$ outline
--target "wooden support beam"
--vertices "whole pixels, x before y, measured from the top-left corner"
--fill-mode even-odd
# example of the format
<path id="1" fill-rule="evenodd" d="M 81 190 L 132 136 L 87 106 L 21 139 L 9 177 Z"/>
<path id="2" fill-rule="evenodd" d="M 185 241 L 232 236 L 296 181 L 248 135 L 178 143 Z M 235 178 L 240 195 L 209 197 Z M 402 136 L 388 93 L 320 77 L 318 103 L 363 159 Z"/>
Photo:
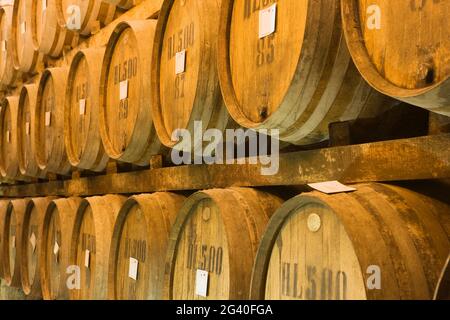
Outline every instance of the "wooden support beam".
<path id="1" fill-rule="evenodd" d="M 298 186 L 310 183 L 337 180 L 346 183 L 353 183 L 375 181 L 385 182 L 450 178 L 450 134 L 439 135 L 364 144 L 290 153 L 280 155 L 279 170 L 277 174 L 272 176 L 261 175 L 261 165 L 197 165 L 161 168 L 124 173 L 116 173 L 70 180 L 12 186 L 0 186 L 0 195 L 7 197 L 17 197 L 54 195 L 67 196 L 75 195 L 84 196 L 114 193 L 128 194 L 161 191 L 171 191 L 194 190 L 213 188 L 222 188 L 234 186 L 260 187 L 265 186 Z"/>

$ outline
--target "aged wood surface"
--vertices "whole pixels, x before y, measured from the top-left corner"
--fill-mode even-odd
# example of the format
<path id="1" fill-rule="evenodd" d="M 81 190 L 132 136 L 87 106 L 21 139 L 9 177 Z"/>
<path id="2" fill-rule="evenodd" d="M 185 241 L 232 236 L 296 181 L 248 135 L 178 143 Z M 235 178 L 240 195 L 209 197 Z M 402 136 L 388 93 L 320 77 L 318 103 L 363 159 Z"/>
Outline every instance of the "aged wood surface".
<path id="1" fill-rule="evenodd" d="M 172 139 L 172 134 L 178 129 L 186 129 L 192 132 L 199 130 L 195 125 L 195 121 L 202 121 L 203 127 L 202 132 L 209 128 L 224 129 L 229 123 L 229 116 L 224 104 L 221 94 L 216 64 L 219 23 L 219 13 L 221 1 L 212 0 L 194 1 L 196 0 L 178 1 L 165 1 L 160 13 L 156 30 L 153 51 L 151 90 L 151 106 L 154 124 L 160 140 L 165 145 L 169 147 L 175 147 L 179 142 Z M 179 59 L 179 53 L 185 53 L 183 66 L 175 72 L 176 66 L 180 66 Z"/>
<path id="2" fill-rule="evenodd" d="M 134 6 L 139 4 L 146 0 L 105 0 L 104 2 L 116 5 L 121 8 L 124 9 L 128 9 Z"/>
<path id="3" fill-rule="evenodd" d="M 357 192 L 327 195 L 317 192 L 305 193 L 286 202 L 273 216 L 260 243 L 254 266 L 250 299 L 329 300 L 363 299 L 374 300 L 387 300 L 398 299 L 403 300 L 428 299 L 432 297 L 442 269 L 447 259 L 450 248 L 450 205 L 398 186 L 371 183 L 355 185 Z M 375 267 L 380 269 L 380 286 L 374 291 L 369 275 L 374 273 Z"/>
<path id="4" fill-rule="evenodd" d="M 105 27 L 100 30 L 87 39 L 82 39 L 78 45 L 71 50 L 64 50 L 62 58 L 54 59 L 48 57 L 46 63 L 50 66 L 69 66 L 73 58 L 79 49 L 100 47 L 105 46 L 108 41 L 110 36 L 117 25 L 123 21 L 141 20 L 149 18 L 156 18 L 164 0 L 143 0 L 140 4 L 117 17 L 117 18 Z M 27 83 L 39 81 L 40 75 L 44 69 L 44 64 L 39 64 L 36 68 L 35 73 L 27 75 L 24 79 Z M 3 96 L 19 94 L 21 87 L 21 83 L 15 83 L 18 86 L 10 88 L 6 91 L 0 93 L 0 97 Z M 35 69 L 33 68 L 29 68 L 30 63 L 32 65 L 36 62 L 33 57 L 22 57 L 23 61 L 16 63 L 26 69 Z M 22 39 L 23 42 L 20 46 L 19 51 L 24 46 L 30 42 L 29 37 L 26 40 Z"/>
<path id="5" fill-rule="evenodd" d="M 33 25 L 33 6 L 36 2 L 25 0 L 16 0 L 14 4 L 12 22 L 12 33 L 11 46 L 14 67 L 24 73 L 34 73 L 37 67 L 41 66 L 43 57 L 42 53 L 40 53 L 35 43 L 36 41 L 33 37 L 31 25 Z"/>
<path id="6" fill-rule="evenodd" d="M 12 17 L 12 13 L 13 7 L 4 5 L 0 10 L 0 41 L 1 45 L 0 56 L 0 87 L 2 90 L 8 86 L 13 84 L 19 76 L 19 72 L 13 67 L 12 58 L 12 48 L 9 44 L 11 43 L 12 37 L 12 29 L 11 25 Z"/>
<path id="7" fill-rule="evenodd" d="M 449 93 L 450 83 L 449 79 L 450 71 L 448 67 L 450 43 L 449 38 L 449 20 L 447 19 L 450 6 L 449 1 L 432 1 L 342 0 L 342 11 L 343 27 L 349 50 L 360 73 L 374 88 L 387 95 L 441 114 L 450 115 L 450 97 Z"/>
<path id="8" fill-rule="evenodd" d="M 130 197 L 122 207 L 117 217 L 112 236 L 109 265 L 110 267 L 108 285 L 108 298 L 119 300 L 157 300 L 162 298 L 164 269 L 165 265 L 164 257 L 168 246 L 170 230 L 182 205 L 185 200 L 184 196 L 171 193 L 155 193 L 151 194 L 143 194 Z M 134 258 L 137 264 L 136 273 L 136 279 L 131 278 L 129 273 L 130 259 Z"/>
<path id="9" fill-rule="evenodd" d="M 435 293 L 434 298 L 436 300 L 450 300 L 450 254 L 449 256 L 445 266 L 442 271 Z"/>
<path id="10" fill-rule="evenodd" d="M 55 199 L 55 197 L 46 197 L 44 198 L 34 198 L 29 201 L 26 207 L 23 220 L 22 229 L 22 239 L 29 239 L 29 241 L 21 241 L 21 247 L 19 248 L 22 253 L 20 263 L 21 267 L 20 271 L 22 288 L 25 295 L 28 300 L 42 300 L 41 279 L 39 274 L 42 261 L 40 257 L 43 249 L 42 239 L 43 237 L 43 225 L 46 211 L 51 201 Z"/>
<path id="11" fill-rule="evenodd" d="M 37 96 L 35 112 L 33 116 L 36 120 L 35 130 L 31 133 L 34 147 L 37 164 L 41 170 L 47 170 L 51 173 L 66 175 L 70 173 L 71 167 L 66 154 L 63 136 L 64 136 L 64 94 L 66 90 L 68 69 L 66 68 L 48 68 L 43 74 L 40 80 Z"/>
<path id="12" fill-rule="evenodd" d="M 65 148 L 70 163 L 74 166 L 83 169 L 103 172 L 109 159 L 105 153 L 98 127 L 98 110 L 99 98 L 98 89 L 100 80 L 101 64 L 99 63 L 103 58 L 105 49 L 103 48 L 85 49 L 79 51 L 72 61 L 69 74 L 65 100 L 64 129 Z"/>
<path id="13" fill-rule="evenodd" d="M 8 97 L 1 102 L 0 117 L 0 132 L 1 144 L 0 151 L 1 149 L 0 160 L 0 172 L 2 176 L 8 179 L 13 179 L 21 180 L 19 170 L 16 145 L 17 147 L 17 121 L 18 97 Z"/>
<path id="14" fill-rule="evenodd" d="M 70 6 L 77 5 L 80 9 L 80 28 L 79 33 L 85 36 L 89 36 L 97 26 L 102 27 L 109 24 L 114 18 L 116 10 L 115 6 L 102 1 L 88 0 L 57 0 L 56 3 L 58 11 L 58 17 L 63 21 L 70 21 L 71 16 L 77 11 Z"/>
<path id="15" fill-rule="evenodd" d="M 33 144 L 34 140 L 32 134 L 36 128 L 36 121 L 40 121 L 34 116 L 36 105 L 38 85 L 36 84 L 29 84 L 23 86 L 19 96 L 19 100 L 17 122 L 17 154 L 19 165 L 20 173 L 25 176 L 37 178 L 41 178 L 45 177 L 46 172 L 39 169 L 37 161 L 35 157 L 35 152 Z"/>
<path id="16" fill-rule="evenodd" d="M 80 290 L 70 290 L 70 299 L 75 300 L 107 300 L 108 264 L 109 260 L 111 240 L 114 226 L 117 216 L 123 204 L 127 198 L 122 196 L 114 195 L 106 195 L 102 197 L 90 197 L 83 200 L 77 210 L 71 244 L 69 261 L 71 265 L 76 265 L 80 267 Z"/>
<path id="17" fill-rule="evenodd" d="M 271 194 L 247 188 L 232 188 L 228 189 L 213 189 L 196 193 L 187 199 L 183 206 L 178 212 L 177 218 L 171 230 L 166 258 L 166 265 L 164 283 L 164 298 L 178 300 L 239 300 L 246 299 L 249 293 L 251 272 L 259 241 L 263 234 L 270 217 L 281 204 L 283 200 Z M 202 297 L 197 294 L 196 285 L 196 276 L 197 270 L 203 270 L 208 272 L 208 288 L 206 296 Z"/>
<path id="18" fill-rule="evenodd" d="M 70 250 L 73 228 L 75 221 L 77 209 L 82 201 L 82 198 L 73 197 L 65 199 L 59 199 L 53 200 L 46 210 L 42 230 L 43 233 L 42 238 L 40 258 L 40 276 L 43 300 L 67 300 L 69 297 L 69 290 L 66 284 L 66 279 L 65 274 L 70 262 Z"/>
<path id="19" fill-rule="evenodd" d="M 270 176 L 261 175 L 261 165 L 199 165 L 172 167 L 96 176 L 70 180 L 51 181 L 43 183 L 25 184 L 10 186 L 0 186 L 0 195 L 7 197 L 66 195 L 98 195 L 110 193 L 137 193 L 161 191 L 193 190 L 239 186 L 264 186 L 303 185 L 308 183 L 333 180 L 339 180 L 345 183 L 353 183 L 373 181 L 396 181 L 434 179 L 450 179 L 450 133 L 441 135 L 398 140 L 291 153 L 280 155 L 279 171 L 276 175 Z"/>
<path id="20" fill-rule="evenodd" d="M 22 244 L 22 227 L 25 209 L 29 199 L 17 199 L 10 202 L 6 207 L 6 212 L 1 212 L 5 219 L 2 223 L 1 233 L 2 239 L 2 257 L 1 255 L 3 277 L 7 286 L 14 287 L 21 287 L 21 258 L 22 254 L 21 250 Z"/>
<path id="21" fill-rule="evenodd" d="M 305 145 L 319 143 L 328 139 L 328 124 L 337 121 L 371 117 L 381 113 L 393 103 L 371 88 L 362 78 L 351 60 L 342 31 L 340 15 L 340 2 L 335 0 L 307 1 L 254 1 L 251 9 L 248 1 L 240 0 L 222 0 L 218 50 L 218 70 L 223 97 L 229 113 L 238 124 L 246 128 L 261 129 L 279 129 L 280 140 L 299 145 Z M 267 8 L 276 2 L 276 32 L 262 38 L 258 31 L 260 9 Z"/>
<path id="22" fill-rule="evenodd" d="M 158 154 L 163 151 L 153 126 L 152 115 L 150 108 L 150 79 L 149 75 L 151 71 L 151 55 L 155 30 L 157 22 L 154 18 L 149 20 L 123 22 L 116 27 L 108 43 L 103 60 L 103 64 L 100 78 L 99 103 L 99 128 L 105 150 L 109 157 L 116 160 L 143 166 L 147 165 L 152 155 Z"/>
<path id="23" fill-rule="evenodd" d="M 162 5 L 163 0 L 144 0 L 140 5 L 136 7 L 131 9 L 125 13 L 121 15 L 107 26 L 103 28 L 86 40 L 81 42 L 77 47 L 70 51 L 66 53 L 65 59 L 62 59 L 58 61 L 59 64 L 63 63 L 67 63 L 71 61 L 72 57 L 77 53 L 79 49 L 84 48 L 91 47 L 100 47 L 106 45 L 113 31 L 120 22 L 124 21 L 143 20 L 149 18 L 153 18 L 157 17 L 159 11 Z"/>

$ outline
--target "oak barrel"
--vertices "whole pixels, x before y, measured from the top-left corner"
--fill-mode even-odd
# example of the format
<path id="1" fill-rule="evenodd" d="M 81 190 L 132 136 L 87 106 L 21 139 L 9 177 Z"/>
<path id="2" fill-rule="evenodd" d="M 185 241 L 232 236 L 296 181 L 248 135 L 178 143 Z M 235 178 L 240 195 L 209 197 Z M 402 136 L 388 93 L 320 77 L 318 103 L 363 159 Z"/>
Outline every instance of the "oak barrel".
<path id="1" fill-rule="evenodd" d="M 67 28 L 72 31 L 79 32 L 81 35 L 88 36 L 98 27 L 102 28 L 113 20 L 116 9 L 115 6 L 104 1 L 98 0 L 56 0 L 58 12 L 62 21 L 65 21 Z"/>
<path id="2" fill-rule="evenodd" d="M 8 207 L 10 200 L 6 199 L 0 199 L 0 278 L 4 278 L 3 271 L 3 261 L 2 263 L 3 257 L 3 249 L 4 245 L 3 244 L 4 224 L 6 219 L 6 215 Z"/>
<path id="3" fill-rule="evenodd" d="M 251 189 L 237 188 L 221 190 L 217 189 L 198 192 L 188 198 L 179 213 L 171 231 L 165 271 L 164 297 L 172 300 L 195 300 L 200 299 L 227 300 L 244 300 L 248 298 L 252 266 L 260 238 L 264 231 L 271 215 L 282 203 L 281 199 L 267 193 Z M 203 281 L 197 279 L 197 273 L 203 273 Z"/>
<path id="4" fill-rule="evenodd" d="M 64 103 L 67 80 L 67 68 L 48 68 L 42 73 L 38 89 L 36 105 L 34 116 L 36 120 L 34 131 L 34 149 L 37 162 L 40 169 L 53 173 L 64 175 L 70 173 L 71 167 L 66 155 L 64 137 Z"/>
<path id="5" fill-rule="evenodd" d="M 219 28 L 220 1 L 214 0 L 188 0 L 184 1 L 166 0 L 161 9 L 156 30 L 152 62 L 152 99 L 151 104 L 154 123 L 158 136 L 163 144 L 170 147 L 182 148 L 176 130 L 187 129 L 193 137 L 195 131 L 202 135 L 205 130 L 212 128 L 222 130 L 228 126 L 229 117 L 220 90 L 217 67 L 217 39 Z M 202 127 L 201 131 L 195 127 L 195 121 L 201 121 Z M 180 70 L 176 70 L 181 62 Z"/>
<path id="6" fill-rule="evenodd" d="M 36 129 L 36 119 L 35 114 L 38 86 L 38 84 L 24 84 L 20 92 L 18 105 L 17 136 L 17 154 L 20 173 L 25 176 L 36 178 L 45 178 L 46 172 L 39 169 L 35 156 L 34 145 L 34 132 Z"/>
<path id="7" fill-rule="evenodd" d="M 26 297 L 21 289 L 22 288 L 10 287 L 5 284 L 5 280 L 1 279 L 0 280 L 0 300 L 16 301 L 17 300 L 26 300 Z"/>
<path id="8" fill-rule="evenodd" d="M 22 289 L 27 299 L 42 299 L 41 281 L 39 273 L 41 259 L 43 232 L 43 226 L 45 214 L 48 207 L 52 200 L 56 199 L 56 197 L 43 197 L 41 198 L 33 198 L 28 201 L 25 209 L 22 226 L 22 236 L 20 252 L 21 252 L 21 262 L 20 269 Z"/>
<path id="9" fill-rule="evenodd" d="M 359 117 L 368 118 L 386 110 L 385 98 L 366 84 L 351 60 L 342 31 L 339 0 L 300 1 L 296 0 L 280 1 L 270 0 L 266 1 L 222 0 L 221 17 L 219 36 L 218 63 L 220 83 L 224 99 L 229 112 L 236 122 L 242 126 L 256 130 L 279 130 L 280 140 L 299 145 L 307 145 L 322 142 L 329 138 L 328 127 L 330 123 L 355 119 Z M 272 28 L 267 28 L 272 22 L 275 26 L 274 33 Z M 265 17 L 260 26 L 260 15 Z"/>
<path id="10" fill-rule="evenodd" d="M 68 82 L 65 100 L 64 131 L 65 144 L 68 158 L 70 163 L 74 166 L 83 169 L 95 171 L 104 171 L 109 158 L 104 150 L 99 130 L 99 94 L 98 90 L 100 81 L 101 64 L 98 62 L 102 61 L 105 49 L 99 48 L 97 49 L 88 49 L 80 50 L 73 58 L 68 77 Z"/>
<path id="11" fill-rule="evenodd" d="M 14 4 L 12 22 L 12 43 L 11 43 L 14 67 L 19 70 L 25 73 L 34 73 L 38 64 L 42 59 L 42 55 L 37 48 L 36 39 L 33 38 L 32 26 L 35 21 L 32 5 L 38 1 L 22 0 L 15 0 Z"/>
<path id="12" fill-rule="evenodd" d="M 186 198 L 182 196 L 171 193 L 155 193 L 131 196 L 124 204 L 117 218 L 113 234 L 110 253 L 110 268 L 108 286 L 108 298 L 124 300 L 151 300 L 162 299 L 165 256 L 167 247 L 170 229 L 180 208 Z"/>
<path id="13" fill-rule="evenodd" d="M 22 228 L 25 209 L 30 199 L 16 199 L 11 201 L 7 204 L 6 211 L 1 212 L 4 214 L 0 223 L 0 233 L 2 237 L 2 251 L 1 259 L 3 274 L 3 278 L 7 286 L 16 287 L 21 287 L 21 263 L 22 233 Z"/>
<path id="14" fill-rule="evenodd" d="M 15 81 L 18 79 L 19 73 L 14 67 L 13 62 L 13 56 L 12 33 L 12 17 L 13 9 L 12 5 L 6 5 L 0 8 L 0 88 L 5 89 L 10 86 L 13 86 Z"/>
<path id="15" fill-rule="evenodd" d="M 150 82 L 151 54 L 156 24 L 156 20 L 122 22 L 117 25 L 107 44 L 101 75 L 100 88 L 100 100 L 99 121 L 101 137 L 107 154 L 113 159 L 138 165 L 147 165 L 152 155 L 164 153 L 155 131 L 153 124 L 150 106 Z"/>
<path id="16" fill-rule="evenodd" d="M 37 0 L 32 2 L 32 7 L 33 21 L 31 25 L 35 48 L 38 48 L 39 51 L 44 54 L 56 58 L 60 56 L 65 46 L 73 47 L 77 44 L 78 40 L 75 32 L 67 28 L 66 23 L 60 14 L 60 10 L 58 8 L 58 0 Z"/>
<path id="17" fill-rule="evenodd" d="M 39 272 L 43 297 L 46 300 L 67 300 L 69 297 L 69 290 L 71 287 L 67 284 L 74 285 L 69 277 L 70 275 L 66 273 L 70 264 L 69 260 L 71 243 L 73 228 L 77 211 L 82 199 L 77 197 L 73 197 L 65 199 L 57 199 L 52 201 L 47 208 L 44 218 L 40 257 L 40 268 Z"/>
<path id="18" fill-rule="evenodd" d="M 129 9 L 136 5 L 137 5 L 144 1 L 145 0 L 104 0 L 104 2 L 112 4 L 122 9 Z"/>
<path id="19" fill-rule="evenodd" d="M 440 276 L 436 290 L 434 295 L 434 299 L 437 300 L 450 300 L 450 254 Z"/>
<path id="20" fill-rule="evenodd" d="M 0 142 L 1 140 L 0 149 L 0 172 L 3 177 L 10 180 L 27 180 L 21 174 L 19 170 L 18 160 L 17 139 L 18 132 L 17 127 L 18 105 L 18 97 L 14 96 L 10 96 L 5 98 L 4 98 L 0 104 Z"/>
<path id="21" fill-rule="evenodd" d="M 355 63 L 364 78 L 376 89 L 385 94 L 403 101 L 422 107 L 431 111 L 450 116 L 450 70 L 449 66 L 450 56 L 450 23 L 448 19 L 450 5 L 449 1 L 399 1 L 377 0 L 373 1 L 361 0 L 342 0 L 342 11 L 343 25 L 349 49 Z M 399 22 L 399 13 L 402 14 Z"/>
<path id="22" fill-rule="evenodd" d="M 254 266 L 250 299 L 361 300 L 431 299 L 440 273 L 450 250 L 450 207 L 442 202 L 421 194 L 395 186 L 371 183 L 356 185 L 356 192 L 327 195 L 317 192 L 303 194 L 288 201 L 274 214 L 262 239 Z"/>
<path id="23" fill-rule="evenodd" d="M 70 298 L 77 300 L 107 300 L 107 295 L 110 248 L 114 225 L 117 215 L 127 197 L 117 195 L 108 195 L 100 197 L 92 197 L 84 199 L 81 203 L 76 214 L 75 222 L 71 245 L 70 260 L 70 265 L 77 265 L 80 269 L 80 289 L 70 291 Z"/>

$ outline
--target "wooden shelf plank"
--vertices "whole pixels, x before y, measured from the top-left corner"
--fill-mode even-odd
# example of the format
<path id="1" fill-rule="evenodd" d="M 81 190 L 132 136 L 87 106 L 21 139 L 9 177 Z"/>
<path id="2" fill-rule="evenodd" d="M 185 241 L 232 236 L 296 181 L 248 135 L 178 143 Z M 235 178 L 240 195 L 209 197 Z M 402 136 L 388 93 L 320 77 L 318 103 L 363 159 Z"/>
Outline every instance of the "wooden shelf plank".
<path id="1" fill-rule="evenodd" d="M 440 135 L 323 149 L 284 154 L 280 155 L 279 172 L 272 176 L 262 176 L 260 165 L 199 165 L 172 167 L 123 173 L 118 173 L 68 180 L 10 186 L 0 186 L 0 196 L 11 197 L 30 197 L 52 195 L 69 196 L 73 195 L 86 196 L 113 193 L 127 194 L 166 191 L 198 190 L 212 188 L 222 188 L 234 186 L 283 186 L 304 185 L 309 183 L 336 180 L 346 183 L 353 183 L 375 181 L 400 181 L 450 178 L 450 134 Z"/>

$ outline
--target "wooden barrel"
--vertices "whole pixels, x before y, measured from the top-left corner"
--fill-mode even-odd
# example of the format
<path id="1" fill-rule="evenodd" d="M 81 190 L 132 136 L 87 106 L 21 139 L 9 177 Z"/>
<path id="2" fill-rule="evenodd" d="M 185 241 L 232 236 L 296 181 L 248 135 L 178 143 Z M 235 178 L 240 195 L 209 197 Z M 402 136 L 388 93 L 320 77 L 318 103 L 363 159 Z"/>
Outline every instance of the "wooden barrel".
<path id="1" fill-rule="evenodd" d="M 156 130 L 161 142 L 168 147 L 174 147 L 179 143 L 176 129 L 187 129 L 193 135 L 198 130 L 194 125 L 196 121 L 201 121 L 202 125 L 201 135 L 206 130 L 212 128 L 222 130 L 226 128 L 229 118 L 220 90 L 216 61 L 217 53 L 217 39 L 219 28 L 219 21 L 220 1 L 214 0 L 199 1 L 195 0 L 180 1 L 166 0 L 162 7 L 158 20 L 153 51 L 152 72 L 152 113 Z"/>
<path id="2" fill-rule="evenodd" d="M 449 1 L 396 1 L 394 5 L 392 1 L 382 0 L 368 1 L 342 0 L 342 8 L 343 26 L 350 52 L 356 65 L 363 76 L 374 88 L 387 95 L 441 114 L 450 116 L 450 69 L 448 68 L 450 44 L 450 24 L 448 20 L 450 5 Z M 402 20 L 398 20 L 398 13 L 402 12 Z"/>
<path id="3" fill-rule="evenodd" d="M 12 15 L 13 9 L 12 5 L 6 5 L 0 8 L 0 88 L 5 89 L 10 86 L 13 86 L 19 75 L 19 72 L 14 68 L 13 61 L 12 31 L 11 24 L 12 26 Z"/>
<path id="4" fill-rule="evenodd" d="M 98 91 L 100 80 L 101 65 L 99 63 L 103 58 L 105 49 L 87 49 L 79 51 L 73 58 L 69 73 L 65 102 L 64 129 L 65 144 L 69 162 L 74 166 L 83 169 L 95 171 L 104 171 L 109 158 L 105 153 L 101 139 L 98 126 L 98 110 L 99 98 Z"/>
<path id="5" fill-rule="evenodd" d="M 17 154 L 20 173 L 25 176 L 36 178 L 43 178 L 46 176 L 46 172 L 39 169 L 35 156 L 33 138 L 36 125 L 36 119 L 33 115 L 35 114 L 36 103 L 38 86 L 35 84 L 24 84 L 20 92 L 18 105 L 17 136 Z"/>
<path id="6" fill-rule="evenodd" d="M 150 84 L 151 54 L 156 24 L 156 20 L 144 20 L 142 21 L 122 22 L 117 25 L 108 42 L 103 63 L 100 86 L 100 116 L 99 120 L 101 137 L 107 154 L 114 159 L 138 165 L 147 165 L 152 155 L 164 153 L 155 131 L 150 108 Z"/>
<path id="7" fill-rule="evenodd" d="M 32 4 L 36 4 L 36 1 L 22 0 L 15 0 L 14 3 L 12 22 L 12 43 L 11 43 L 14 67 L 18 70 L 27 73 L 31 73 L 35 72 L 37 64 L 42 60 L 42 54 L 39 52 L 36 41 L 33 37 L 32 27 L 35 22 L 32 8 Z"/>
<path id="8" fill-rule="evenodd" d="M 170 229 L 180 208 L 185 200 L 183 196 L 170 193 L 155 193 L 131 196 L 124 204 L 117 218 L 112 238 L 110 258 L 110 268 L 108 284 L 108 298 L 126 300 L 150 300 L 161 299 L 164 273 L 164 260 L 167 247 Z"/>
<path id="9" fill-rule="evenodd" d="M 8 199 L 0 199 L 0 278 L 3 278 L 3 261 L 2 263 L 3 257 L 3 247 L 4 247 L 3 243 L 4 223 L 6 219 L 6 214 L 7 210 L 10 200 Z"/>
<path id="10" fill-rule="evenodd" d="M 65 46 L 69 46 L 74 47 L 77 43 L 78 40 L 74 31 L 70 30 L 66 27 L 66 22 L 60 14 L 60 10 L 58 8 L 58 0 L 47 0 L 43 1 L 33 1 L 32 7 L 34 22 L 32 25 L 32 29 L 33 37 L 38 48 L 42 53 L 56 58 L 60 56 Z"/>
<path id="11" fill-rule="evenodd" d="M 450 300 L 450 254 L 449 257 L 443 269 L 434 295 L 434 299 L 437 300 Z"/>
<path id="12" fill-rule="evenodd" d="M 20 259 L 21 263 L 20 265 L 21 283 L 23 291 L 27 299 L 42 299 L 41 282 L 39 272 L 41 261 L 43 230 L 44 217 L 47 209 L 52 200 L 56 199 L 56 197 L 46 197 L 42 198 L 33 198 L 29 200 L 25 208 L 22 226 L 22 238 L 20 251 L 21 255 Z"/>
<path id="13" fill-rule="evenodd" d="M 14 96 L 10 96 L 3 99 L 3 100 L 0 104 L 0 139 L 1 143 L 0 148 L 0 172 L 3 177 L 10 180 L 26 180 L 21 174 L 19 170 L 18 160 L 17 139 L 18 132 L 17 128 L 18 102 L 18 97 Z"/>
<path id="14" fill-rule="evenodd" d="M 254 267 L 250 299 L 299 299 L 314 300 L 343 299 L 354 300 L 367 299 L 371 300 L 390 299 L 431 299 L 440 273 L 450 250 L 450 207 L 442 202 L 400 187 L 377 184 L 356 185 L 357 192 L 346 194 L 325 195 L 317 192 L 300 195 L 285 203 L 274 215 L 261 241 Z"/>
<path id="15" fill-rule="evenodd" d="M 41 241 L 42 249 L 40 255 L 40 276 L 43 298 L 46 300 L 54 300 L 58 299 L 67 300 L 69 297 L 69 288 L 68 284 L 70 275 L 66 274 L 70 263 L 70 250 L 73 228 L 75 221 L 76 212 L 82 200 L 81 198 L 74 197 L 70 198 L 53 200 L 49 205 L 44 218 L 42 239 Z"/>
<path id="16" fill-rule="evenodd" d="M 319 143 L 329 138 L 328 127 L 330 123 L 355 119 L 359 117 L 370 117 L 385 110 L 386 99 L 367 85 L 352 62 L 346 45 L 341 25 L 339 0 L 322 0 L 310 2 L 292 0 L 286 1 L 266 1 L 222 0 L 221 19 L 219 35 L 218 64 L 220 82 L 223 96 L 229 112 L 236 122 L 246 128 L 270 130 L 279 130 L 280 140 L 299 145 L 305 145 Z M 260 27 L 259 20 L 260 14 L 264 19 Z M 275 33 L 269 26 L 275 23 Z"/>
<path id="17" fill-rule="evenodd" d="M 47 68 L 42 75 L 39 84 L 35 111 L 34 116 L 36 119 L 34 134 L 34 149 L 37 162 L 40 169 L 53 173 L 64 175 L 70 173 L 71 167 L 66 155 L 64 137 L 64 103 L 66 88 L 68 70 L 65 68 Z"/>
<path id="18" fill-rule="evenodd" d="M 165 270 L 164 297 L 168 299 L 181 300 L 207 299 L 222 300 L 243 300 L 248 298 L 253 261 L 256 253 L 259 241 L 273 212 L 283 203 L 280 198 L 257 190 L 240 188 L 222 190 L 210 190 L 198 192 L 188 198 L 178 215 L 171 232 Z"/>
<path id="19" fill-rule="evenodd" d="M 0 278 L 0 300 L 10 300 L 8 301 L 24 300 L 27 298 L 26 297 L 21 289 L 22 288 L 10 287 L 6 285 L 4 280 Z"/>
<path id="20" fill-rule="evenodd" d="M 79 33 L 88 37 L 97 27 L 103 27 L 108 24 L 113 20 L 116 9 L 114 5 L 108 3 L 100 0 L 56 0 L 57 8 L 61 19 L 65 22 L 68 29 Z"/>
<path id="21" fill-rule="evenodd" d="M 104 0 L 104 2 L 115 5 L 120 8 L 123 9 L 129 9 L 136 5 L 137 5 L 144 1 L 145 0 Z"/>
<path id="22" fill-rule="evenodd" d="M 77 265 L 80 269 L 80 290 L 71 290 L 70 295 L 70 299 L 81 300 L 106 300 L 108 296 L 108 278 L 110 249 L 114 225 L 117 215 L 127 197 L 117 195 L 108 195 L 101 197 L 90 197 L 82 201 L 77 212 L 71 244 L 70 265 Z"/>
<path id="23" fill-rule="evenodd" d="M 2 238 L 2 253 L 1 260 L 3 272 L 3 278 L 7 286 L 16 287 L 21 287 L 21 265 L 22 231 L 23 220 L 26 207 L 30 199 L 17 199 L 9 201 L 9 202 L 0 223 L 1 230 L 0 231 Z"/>

